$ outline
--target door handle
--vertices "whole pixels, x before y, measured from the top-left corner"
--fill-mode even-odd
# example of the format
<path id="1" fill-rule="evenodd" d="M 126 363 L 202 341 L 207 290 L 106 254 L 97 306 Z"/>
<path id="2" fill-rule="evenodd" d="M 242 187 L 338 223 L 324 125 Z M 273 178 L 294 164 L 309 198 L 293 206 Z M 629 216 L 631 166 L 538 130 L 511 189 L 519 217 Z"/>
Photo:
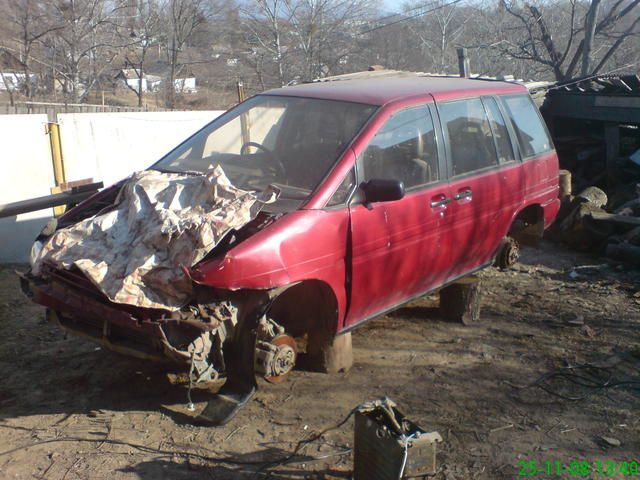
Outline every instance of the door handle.
<path id="1" fill-rule="evenodd" d="M 472 192 L 469 188 L 468 190 L 461 191 L 457 193 L 454 197 L 455 200 L 460 200 L 466 198 L 472 198 Z"/>
<path id="2" fill-rule="evenodd" d="M 445 206 L 452 201 L 450 200 L 452 199 L 443 196 L 441 197 L 434 197 L 431 202 L 431 208 L 435 208 Z"/>

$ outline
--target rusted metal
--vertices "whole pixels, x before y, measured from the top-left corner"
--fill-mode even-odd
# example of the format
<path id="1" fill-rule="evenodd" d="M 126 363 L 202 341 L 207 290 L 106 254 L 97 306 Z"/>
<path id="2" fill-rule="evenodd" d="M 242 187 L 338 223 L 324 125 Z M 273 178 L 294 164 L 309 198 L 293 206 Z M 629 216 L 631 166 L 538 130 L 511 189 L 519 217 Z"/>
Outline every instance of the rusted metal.
<path id="1" fill-rule="evenodd" d="M 208 381 L 217 376 L 221 365 L 209 365 L 212 359 L 221 357 L 222 341 L 216 341 L 215 336 L 221 334 L 221 321 L 226 320 L 230 324 L 223 329 L 226 335 L 236 322 L 235 312 L 225 307 L 228 316 L 215 318 L 212 313 L 205 318 L 190 312 L 163 312 L 131 308 L 125 310 L 111 302 L 85 278 L 81 274 L 69 271 L 57 271 L 52 269 L 47 271 L 48 281 L 18 272 L 24 292 L 37 302 L 47 307 L 47 318 L 68 332 L 92 341 L 112 351 L 142 359 L 187 365 L 192 360 L 195 351 L 197 364 L 197 381 Z M 186 347 L 173 344 L 172 331 L 182 331 L 177 342 L 189 335 L 193 340 Z M 216 309 L 212 306 L 208 306 L 209 312 Z M 209 356 L 215 347 L 215 354 Z M 214 371 L 208 372 L 210 366 Z"/>
<path id="2" fill-rule="evenodd" d="M 74 205 L 91 196 L 99 189 L 103 187 L 103 182 L 98 182 L 92 184 L 74 188 L 70 191 L 21 201 L 4 204 L 0 204 L 0 218 L 8 217 L 62 205 Z"/>
<path id="3" fill-rule="evenodd" d="M 427 432 L 406 418 L 389 399 L 364 404 L 357 409 L 355 416 L 354 449 L 354 480 L 393 480 L 434 474 L 436 470 L 436 443 L 442 440 L 437 432 Z"/>
<path id="4" fill-rule="evenodd" d="M 259 321 L 256 338 L 255 357 L 255 371 L 263 376 L 269 383 L 279 383 L 284 380 L 293 369 L 296 361 L 297 352 L 297 348 L 295 339 L 285 333 L 285 329 L 270 318 L 263 316 Z"/>
<path id="5" fill-rule="evenodd" d="M 507 236 L 503 240 L 496 257 L 495 265 L 502 269 L 506 269 L 512 267 L 518 261 L 520 253 L 519 244 L 514 238 Z"/>
<path id="6" fill-rule="evenodd" d="M 281 334 L 275 337 L 269 343 L 268 355 L 261 364 L 262 370 L 258 373 L 263 373 L 266 381 L 275 384 L 280 383 L 287 378 L 295 366 L 297 351 L 296 342 L 294 338 L 288 335 Z M 266 351 L 258 348 L 256 353 Z"/>
<path id="7" fill-rule="evenodd" d="M 560 192 L 559 197 L 562 202 L 570 201 L 572 194 L 572 183 L 571 185 L 572 177 L 571 172 L 567 170 L 559 170 L 559 180 Z"/>

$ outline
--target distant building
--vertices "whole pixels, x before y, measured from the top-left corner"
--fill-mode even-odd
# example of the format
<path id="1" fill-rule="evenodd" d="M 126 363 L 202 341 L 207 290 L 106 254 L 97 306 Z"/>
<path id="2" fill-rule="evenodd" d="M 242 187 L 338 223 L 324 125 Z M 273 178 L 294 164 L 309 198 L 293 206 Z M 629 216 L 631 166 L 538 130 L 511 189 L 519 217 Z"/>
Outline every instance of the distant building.
<path id="1" fill-rule="evenodd" d="M 152 76 L 142 73 L 142 78 L 140 78 L 140 70 L 132 68 L 130 69 L 123 69 L 119 71 L 115 78 L 123 82 L 124 85 L 136 91 L 140 89 L 143 92 L 153 91 L 154 81 L 158 83 L 162 80 L 159 77 L 151 78 Z"/>
<path id="2" fill-rule="evenodd" d="M 11 71 L 5 71 L 0 73 L 0 91 L 15 91 L 19 90 L 24 83 L 26 77 L 24 73 L 13 72 Z M 31 74 L 30 77 L 32 82 L 35 80 L 36 76 L 35 74 Z"/>
<path id="3" fill-rule="evenodd" d="M 176 78 L 174 81 L 174 85 L 176 92 L 183 93 L 197 93 L 196 82 L 196 77 L 186 77 L 184 78 Z"/>
<path id="4" fill-rule="evenodd" d="M 123 85 L 132 89 L 137 92 L 140 87 L 140 80 L 142 81 L 141 88 L 142 92 L 158 92 L 163 84 L 163 79 L 160 75 L 147 74 L 143 72 L 142 79 L 140 78 L 139 69 L 121 69 L 118 73 L 115 78 L 121 81 Z M 184 78 L 177 78 L 173 81 L 176 92 L 193 93 L 197 92 L 196 85 L 196 77 L 189 76 Z"/>

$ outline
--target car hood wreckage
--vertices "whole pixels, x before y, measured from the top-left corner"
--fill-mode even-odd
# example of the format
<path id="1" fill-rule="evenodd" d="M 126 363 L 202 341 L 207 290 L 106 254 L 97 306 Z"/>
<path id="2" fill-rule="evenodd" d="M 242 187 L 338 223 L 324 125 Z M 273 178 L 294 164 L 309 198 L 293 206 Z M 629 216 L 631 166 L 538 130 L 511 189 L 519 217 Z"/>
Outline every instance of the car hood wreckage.
<path id="1" fill-rule="evenodd" d="M 240 189 L 231 184 L 219 165 L 204 172 L 172 173 L 150 170 L 139 172 L 87 200 L 46 226 L 32 248 L 31 271 L 20 275 L 24 292 L 36 302 L 47 307 L 47 318 L 67 330 L 98 342 L 111 350 L 145 359 L 169 360 L 190 368 L 190 382 L 207 382 L 226 376 L 226 383 L 200 416 L 214 424 L 224 424 L 256 392 L 255 374 L 260 373 L 269 381 L 280 381 L 294 367 L 296 352 L 295 340 L 284 334 L 284 329 L 265 316 L 273 291 L 260 295 L 204 288 L 191 276 L 191 267 L 240 241 L 274 220 L 270 214 L 259 215 L 263 207 L 279 198 L 279 190 L 271 185 L 259 193 Z M 141 336 L 150 342 L 145 349 L 130 340 Z"/>

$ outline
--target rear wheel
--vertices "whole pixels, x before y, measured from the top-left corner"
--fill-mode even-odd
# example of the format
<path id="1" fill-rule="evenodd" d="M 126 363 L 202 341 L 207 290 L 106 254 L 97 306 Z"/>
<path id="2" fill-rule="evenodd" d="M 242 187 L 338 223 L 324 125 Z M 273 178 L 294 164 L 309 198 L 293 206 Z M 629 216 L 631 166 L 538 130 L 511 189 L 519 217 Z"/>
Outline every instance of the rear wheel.
<path id="1" fill-rule="evenodd" d="M 511 237 L 507 236 L 502 241 L 497 254 L 495 262 L 495 265 L 501 269 L 508 269 L 516 264 L 520 255 L 520 250 L 518 242 Z"/>

